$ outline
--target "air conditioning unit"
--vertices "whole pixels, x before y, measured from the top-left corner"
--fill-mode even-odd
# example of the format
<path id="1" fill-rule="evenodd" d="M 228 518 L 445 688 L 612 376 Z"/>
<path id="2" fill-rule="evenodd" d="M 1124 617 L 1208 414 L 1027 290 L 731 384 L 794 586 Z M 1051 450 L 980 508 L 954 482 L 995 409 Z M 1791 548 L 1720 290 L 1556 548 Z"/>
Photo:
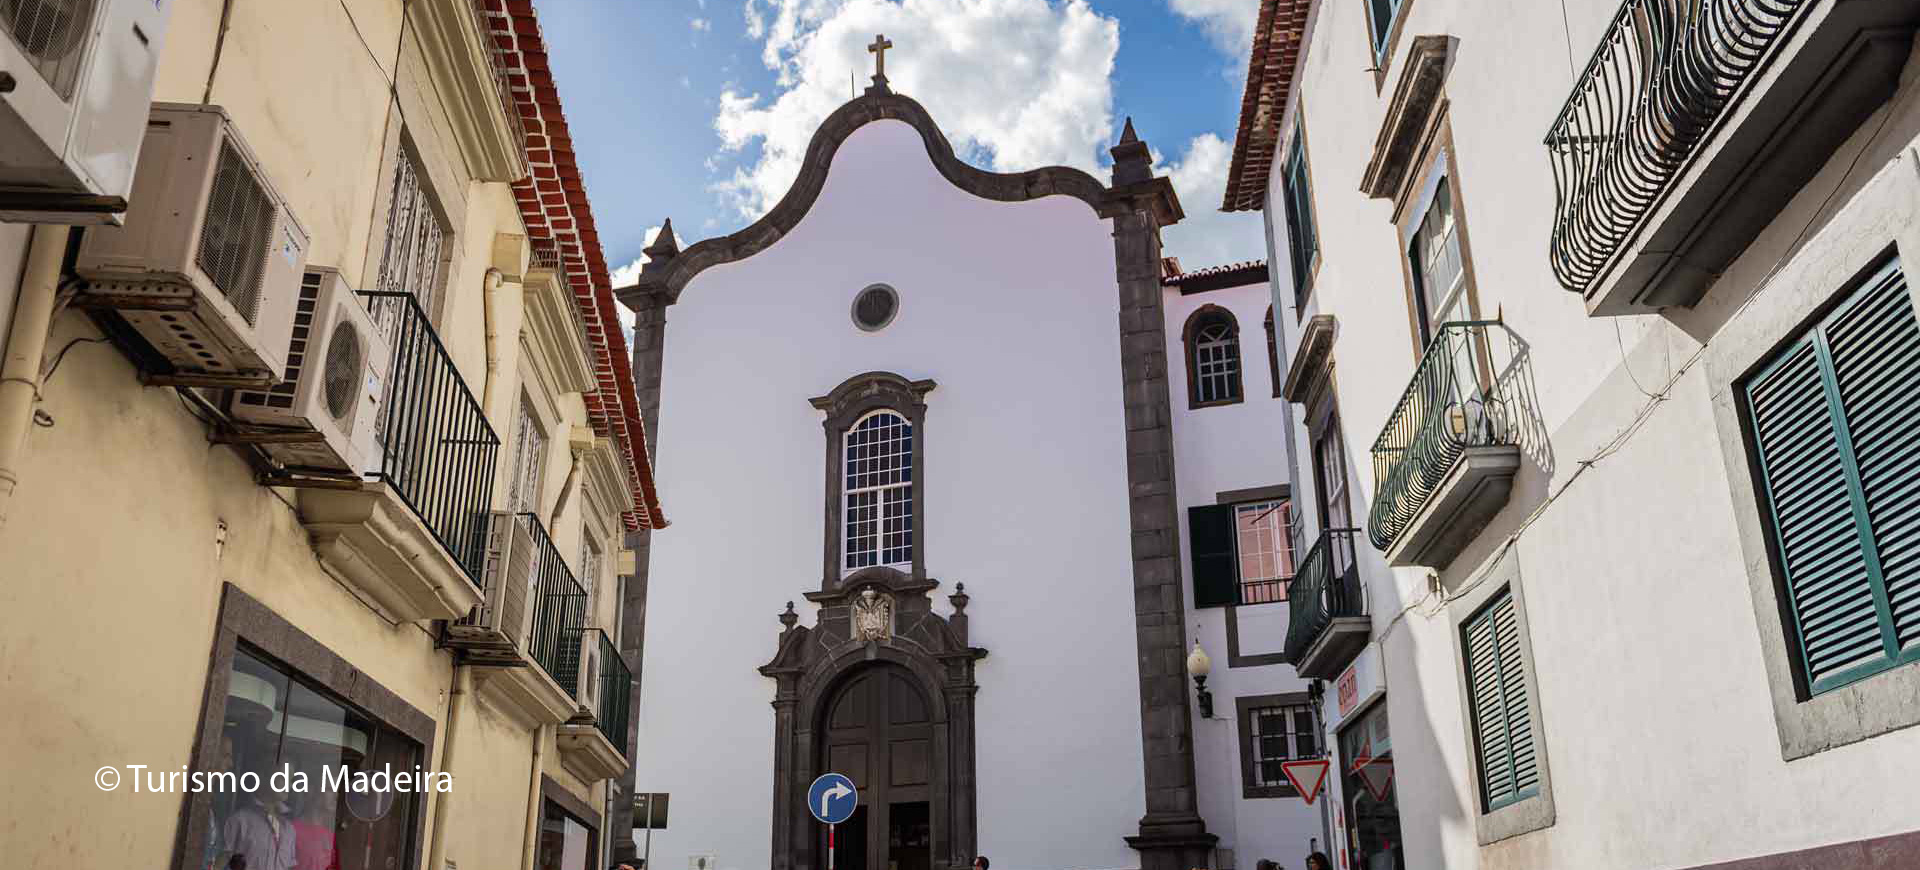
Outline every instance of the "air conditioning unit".
<path id="1" fill-rule="evenodd" d="M 295 304 L 292 334 L 284 380 L 271 388 L 234 390 L 229 411 L 237 421 L 313 433 L 311 441 L 267 441 L 258 445 L 283 466 L 361 475 L 380 471 L 383 453 L 377 438 L 378 409 L 391 360 L 390 348 L 356 293 L 334 269 L 310 266 L 304 275 Z"/>
<path id="2" fill-rule="evenodd" d="M 531 614 L 532 589 L 538 550 L 529 525 L 513 513 L 498 511 L 489 513 L 482 578 L 484 588 L 482 601 L 468 617 L 446 624 L 447 645 L 463 648 L 470 663 L 482 665 L 520 666 L 526 663 L 525 646 Z"/>
<path id="3" fill-rule="evenodd" d="M 38 223 L 115 224 L 128 206 L 159 49 L 172 0 L 0 0 L 0 93 L 0 220 Z"/>
<path id="4" fill-rule="evenodd" d="M 575 718 L 597 716 L 600 686 L 601 650 L 598 632 L 581 631 L 578 675 L 579 685 L 574 696 L 578 700 Z"/>
<path id="5" fill-rule="evenodd" d="M 270 385 L 284 377 L 294 322 L 294 307 L 310 241 L 223 110 L 212 106 L 153 104 L 132 201 L 123 227 L 103 227 L 86 231 L 75 269 L 84 280 L 79 304 L 116 309 L 173 369 L 159 374 L 192 375 L 212 385 Z"/>

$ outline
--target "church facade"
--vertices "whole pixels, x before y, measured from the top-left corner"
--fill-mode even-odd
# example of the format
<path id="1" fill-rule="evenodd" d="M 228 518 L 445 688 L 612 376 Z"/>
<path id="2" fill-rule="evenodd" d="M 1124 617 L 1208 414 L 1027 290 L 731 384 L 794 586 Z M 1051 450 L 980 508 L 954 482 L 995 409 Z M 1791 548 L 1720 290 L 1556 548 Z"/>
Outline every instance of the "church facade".
<path id="1" fill-rule="evenodd" d="M 1061 166 L 1014 174 L 985 173 L 958 159 L 926 110 L 878 78 L 818 129 L 794 186 L 767 216 L 742 231 L 681 249 L 668 227 L 636 285 L 617 292 L 638 314 L 636 369 L 643 408 L 679 475 L 661 475 L 662 496 L 676 503 L 675 533 L 642 548 L 648 596 L 635 792 L 670 795 L 671 818 L 650 836 L 652 867 L 823 868 L 827 833 L 805 808 L 806 787 L 822 772 L 846 773 L 859 787 L 860 810 L 835 830 L 837 868 L 960 868 L 987 854 L 999 868 L 1251 867 L 1259 857 L 1297 861 L 1318 829 L 1318 813 L 1278 786 L 1277 736 L 1305 687 L 1277 657 L 1291 557 L 1284 458 L 1272 449 L 1242 451 L 1272 468 L 1235 468 L 1220 454 L 1189 472 L 1187 453 L 1234 440 L 1228 418 L 1245 420 L 1249 437 L 1287 419 L 1270 386 L 1259 330 L 1267 296 L 1263 265 L 1185 293 L 1161 259 L 1159 229 L 1182 218 L 1178 198 L 1128 124 L 1108 182 Z M 1232 573 L 1241 561 L 1269 574 L 1256 598 L 1196 607 L 1188 508 L 1204 503 L 1206 530 L 1267 542 L 1245 560 L 1208 550 L 1209 564 Z M 1196 640 L 1218 661 L 1205 699 L 1188 673 Z M 1189 368 L 1204 325 L 1207 375 Z"/>

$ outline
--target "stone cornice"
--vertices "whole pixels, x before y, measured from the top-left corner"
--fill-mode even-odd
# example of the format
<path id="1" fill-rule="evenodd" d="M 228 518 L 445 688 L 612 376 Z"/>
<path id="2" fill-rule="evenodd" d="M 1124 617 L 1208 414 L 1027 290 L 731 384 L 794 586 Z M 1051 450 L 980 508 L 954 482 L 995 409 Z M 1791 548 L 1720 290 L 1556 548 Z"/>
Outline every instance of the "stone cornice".
<path id="1" fill-rule="evenodd" d="M 815 132 L 793 185 L 771 211 L 749 226 L 729 235 L 704 240 L 666 259 L 657 259 L 644 269 L 636 285 L 616 291 L 623 303 L 636 310 L 649 304 L 673 304 L 692 278 L 709 267 L 742 260 L 773 245 L 796 227 L 812 207 L 824 187 L 833 157 L 843 142 L 859 128 L 882 119 L 905 122 L 919 132 L 936 170 L 958 188 L 981 198 L 1001 202 L 1023 202 L 1054 195 L 1070 196 L 1088 204 L 1100 218 L 1112 218 L 1136 211 L 1150 211 L 1162 227 L 1185 217 L 1171 183 L 1162 176 L 1110 188 L 1088 173 L 1071 167 L 1052 166 L 1016 173 L 997 173 L 979 169 L 961 160 L 926 110 L 913 99 L 881 89 L 871 90 L 838 108 Z"/>
<path id="2" fill-rule="evenodd" d="M 420 47 L 453 129 L 454 138 L 473 178 L 483 181 L 512 182 L 526 176 L 527 168 L 518 120 L 508 114 L 492 58 L 489 36 L 483 32 L 470 0 L 420 0 L 409 7 Z"/>
<path id="3" fill-rule="evenodd" d="M 1403 73 L 1396 87 L 1376 140 L 1374 151 L 1362 179 L 1360 190 L 1372 198 L 1399 199 L 1414 161 L 1418 159 L 1425 132 L 1443 98 L 1443 85 L 1451 53 L 1452 38 L 1440 35 L 1428 35 L 1415 38 L 1403 64 Z"/>
<path id="4" fill-rule="evenodd" d="M 586 392 L 594 389 L 597 383 L 590 365 L 591 354 L 580 318 L 561 274 L 543 267 L 529 270 L 523 285 L 524 315 L 521 333 L 534 352 L 534 361 L 557 392 Z"/>

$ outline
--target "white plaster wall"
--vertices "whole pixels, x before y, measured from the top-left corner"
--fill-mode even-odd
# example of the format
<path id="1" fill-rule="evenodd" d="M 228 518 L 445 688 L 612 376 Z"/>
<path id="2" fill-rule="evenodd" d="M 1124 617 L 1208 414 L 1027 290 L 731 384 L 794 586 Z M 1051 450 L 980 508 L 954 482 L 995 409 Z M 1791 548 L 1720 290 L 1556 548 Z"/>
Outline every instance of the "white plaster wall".
<path id="1" fill-rule="evenodd" d="M 1687 867 L 1908 831 L 1916 827 L 1900 777 L 1920 750 L 1920 732 L 1908 729 L 1786 763 L 1781 756 L 1707 382 L 1698 366 L 1681 378 L 1624 449 L 1601 460 L 1529 526 L 1515 547 L 1526 598 L 1557 811 L 1553 826 L 1483 848 L 1476 845 L 1474 769 L 1463 731 L 1455 638 L 1422 570 L 1386 571 L 1373 552 L 1363 553 L 1392 720 L 1398 794 L 1409 868 Z M 1571 87 L 1567 45 L 1583 65 L 1618 3 L 1607 0 L 1554 4 L 1418 0 L 1410 4 L 1404 34 L 1447 33 L 1460 38 L 1445 86 L 1456 148 L 1454 159 L 1483 316 L 1498 314 L 1532 346 L 1539 415 L 1551 441 L 1551 466 L 1525 465 L 1506 509 L 1444 575 L 1448 584 L 1470 583 L 1503 539 L 1637 414 L 1785 254 L 1830 193 L 1842 204 L 1914 138 L 1920 114 L 1905 107 L 1844 188 L 1840 178 L 1880 118 L 1871 119 L 1691 314 L 1589 319 L 1578 297 L 1559 288 L 1547 266 L 1554 183 L 1541 139 Z M 1335 384 L 1345 427 L 1356 511 L 1375 494 L 1368 450 L 1415 364 L 1391 204 L 1355 193 L 1411 38 L 1401 39 L 1382 95 L 1358 69 L 1369 67 L 1361 3 L 1320 3 L 1314 13 L 1293 112 L 1304 103 L 1322 261 L 1307 312 L 1336 315 Z M 1291 303 L 1291 278 L 1283 263 L 1275 272 L 1275 298 Z M 1274 220 L 1274 250 L 1287 251 L 1284 220 Z M 1292 354 L 1299 328 L 1287 321 L 1284 357 Z M 1305 449 L 1296 460 L 1301 481 L 1311 480 Z"/>
<path id="2" fill-rule="evenodd" d="M 715 854 L 723 870 L 765 868 L 769 852 L 773 682 L 754 671 L 773 655 L 782 606 L 797 600 L 805 625 L 815 616 L 801 595 L 820 586 L 824 520 L 823 417 L 807 403 L 854 374 L 880 369 L 939 382 L 927 398 L 924 545 L 940 612 L 955 581 L 967 584 L 973 643 L 991 651 L 978 670 L 979 847 L 1002 869 L 1137 867 L 1121 837 L 1136 830 L 1144 801 L 1111 228 L 1079 200 L 1058 197 L 1022 204 L 990 203 L 957 190 L 935 172 L 914 129 L 890 120 L 863 127 L 841 145 L 820 200 L 789 237 L 751 258 L 702 273 L 668 312 L 659 448 L 659 483 L 675 524 L 653 544 L 637 789 L 672 794 L 672 820 L 652 838 L 656 866 L 679 867 L 693 854 Z M 853 295 L 872 282 L 889 282 L 902 297 L 898 318 L 879 334 L 859 332 L 848 316 Z"/>
<path id="3" fill-rule="evenodd" d="M 1196 777 L 1200 813 L 1220 840 L 1219 867 L 1251 868 L 1259 858 L 1299 863 L 1312 837 L 1322 836 L 1319 814 L 1296 797 L 1247 799 L 1243 795 L 1236 697 L 1307 691 L 1307 684 L 1287 664 L 1232 668 L 1226 632 L 1227 608 L 1194 608 L 1186 509 L 1215 503 L 1220 492 L 1292 483 L 1282 446 L 1292 416 L 1284 399 L 1276 398 L 1263 325 L 1271 299 L 1268 284 L 1262 282 L 1186 295 L 1170 287 L 1163 294 L 1182 551 L 1185 600 L 1189 629 L 1214 662 L 1207 686 L 1214 696 L 1214 719 L 1201 719 L 1197 701 L 1190 695 L 1194 720 Z M 1243 400 L 1238 404 L 1190 408 L 1183 332 L 1190 315 L 1207 304 L 1226 309 L 1238 323 Z M 1278 653 L 1284 644 L 1288 610 L 1284 602 L 1233 608 L 1242 655 Z"/>

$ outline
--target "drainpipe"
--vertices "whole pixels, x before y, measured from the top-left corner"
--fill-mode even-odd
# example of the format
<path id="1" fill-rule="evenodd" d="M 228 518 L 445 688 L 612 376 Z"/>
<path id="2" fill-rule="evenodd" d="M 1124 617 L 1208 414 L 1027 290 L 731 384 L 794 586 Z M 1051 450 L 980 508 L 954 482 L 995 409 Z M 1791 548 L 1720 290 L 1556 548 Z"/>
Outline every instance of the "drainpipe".
<path id="1" fill-rule="evenodd" d="M 497 334 L 495 312 L 495 298 L 503 280 L 503 273 L 496 267 L 488 267 L 484 277 L 483 306 L 484 340 L 486 362 L 482 394 L 483 415 L 491 419 L 495 383 L 498 366 Z"/>
<path id="2" fill-rule="evenodd" d="M 439 771 L 445 772 L 450 770 L 464 702 L 472 690 L 471 666 L 456 663 L 449 701 L 445 735 L 442 742 Z M 427 867 L 432 870 L 445 867 L 444 848 L 452 794 L 446 792 L 436 795 L 432 830 Z"/>
<path id="3" fill-rule="evenodd" d="M 34 227 L 10 328 L 4 362 L 0 367 L 0 528 L 4 528 L 18 477 L 18 470 L 39 395 L 42 361 L 56 305 L 58 283 L 71 228 L 63 225 L 42 225 Z"/>
<path id="4" fill-rule="evenodd" d="M 523 850 L 520 863 L 521 870 L 533 870 L 541 813 L 541 777 L 544 769 L 543 764 L 545 742 L 552 729 L 552 725 L 540 725 L 533 733 L 533 750 L 523 842 Z"/>
<path id="5" fill-rule="evenodd" d="M 582 454 L 577 451 L 570 451 L 571 459 L 569 470 L 552 511 L 550 520 L 547 525 L 549 530 L 557 530 L 560 517 L 570 501 L 575 491 L 582 462 Z"/>

